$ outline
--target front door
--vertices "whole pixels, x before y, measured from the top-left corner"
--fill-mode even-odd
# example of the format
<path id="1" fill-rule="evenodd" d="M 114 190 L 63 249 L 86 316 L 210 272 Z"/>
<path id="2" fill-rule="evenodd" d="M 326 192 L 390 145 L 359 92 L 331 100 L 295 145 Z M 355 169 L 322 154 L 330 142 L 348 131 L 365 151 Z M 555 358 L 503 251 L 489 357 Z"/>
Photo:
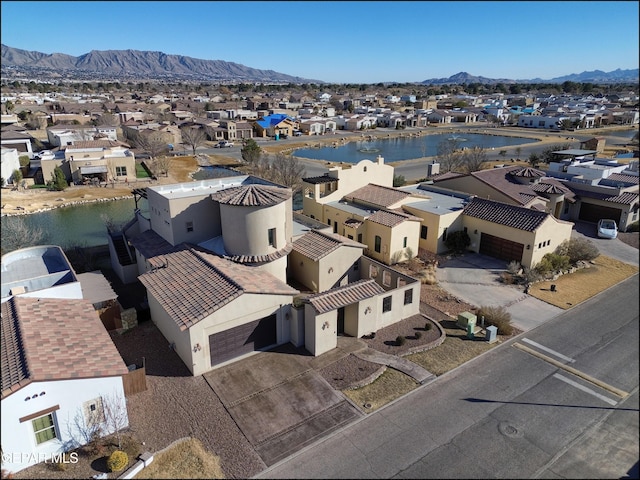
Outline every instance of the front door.
<path id="1" fill-rule="evenodd" d="M 344 334 L 345 324 L 345 311 L 344 307 L 340 307 L 337 311 L 337 333 L 338 335 L 342 335 Z"/>

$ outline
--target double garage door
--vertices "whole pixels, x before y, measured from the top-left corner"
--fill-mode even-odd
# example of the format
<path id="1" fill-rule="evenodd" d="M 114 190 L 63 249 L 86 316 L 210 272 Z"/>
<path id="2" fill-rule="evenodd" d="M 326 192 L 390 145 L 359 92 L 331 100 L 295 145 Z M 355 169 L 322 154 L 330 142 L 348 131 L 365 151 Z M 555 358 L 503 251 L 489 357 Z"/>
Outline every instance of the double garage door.
<path id="1" fill-rule="evenodd" d="M 508 261 L 509 262 L 513 260 L 521 262 L 525 245 L 505 239 L 484 233 L 481 233 L 481 239 L 479 253 L 489 256 Z"/>
<path id="2" fill-rule="evenodd" d="M 619 226 L 620 222 L 621 210 L 609 207 L 582 202 L 581 205 L 579 215 L 579 219 L 588 222 L 598 222 L 598 220 L 606 218 L 607 219 L 614 219 Z"/>
<path id="3" fill-rule="evenodd" d="M 232 359 L 254 351 L 263 349 L 276 344 L 277 340 L 276 321 L 276 315 L 274 315 L 215 334 L 209 335 L 210 357 L 212 366 Z"/>

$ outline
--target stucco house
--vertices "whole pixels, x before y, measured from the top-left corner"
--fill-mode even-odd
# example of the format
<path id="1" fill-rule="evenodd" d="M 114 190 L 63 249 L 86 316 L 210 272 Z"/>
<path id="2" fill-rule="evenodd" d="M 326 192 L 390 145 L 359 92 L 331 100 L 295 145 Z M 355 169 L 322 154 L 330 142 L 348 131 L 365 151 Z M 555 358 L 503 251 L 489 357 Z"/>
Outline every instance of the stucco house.
<path id="1" fill-rule="evenodd" d="M 23 130 L 23 127 L 18 127 L 10 124 L 9 126 L 3 127 L 0 133 L 0 144 L 5 148 L 15 148 L 19 155 L 27 155 L 31 158 L 33 158 L 35 154 L 32 146 L 35 140 L 30 134 Z"/>
<path id="2" fill-rule="evenodd" d="M 275 114 L 271 115 L 267 115 L 259 119 L 252 122 L 257 137 L 263 138 L 270 137 L 276 138 L 284 135 L 291 136 L 298 127 L 297 122 L 288 116 L 283 114 Z"/>
<path id="3" fill-rule="evenodd" d="M 3 470 L 18 471 L 88 442 L 91 431 L 100 426 L 104 435 L 112 433 L 116 426 L 105 417 L 105 406 L 117 408 L 120 418 L 117 428 L 126 428 L 128 424 L 123 381 L 128 370 L 102 323 L 91 301 L 83 298 L 82 285 L 59 246 L 39 246 L 14 251 L 4 255 L 0 268 L 2 272 L 1 401 Z"/>
<path id="4" fill-rule="evenodd" d="M 63 146 L 53 160 L 42 160 L 41 164 L 43 177 L 45 181 L 49 180 L 56 166 L 60 166 L 69 181 L 76 183 L 85 183 L 95 177 L 102 181 L 134 181 L 136 177 L 135 156 L 127 145 L 111 140 L 96 140 L 92 141 L 78 141 L 71 145 Z"/>
<path id="5" fill-rule="evenodd" d="M 1 185 L 3 188 L 5 183 L 13 183 L 13 177 L 14 171 L 20 169 L 20 164 L 19 157 L 17 149 L 13 148 L 5 148 L 4 146 L 0 148 L 1 155 L 0 160 L 0 166 L 1 168 L 0 175 L 3 180 L 3 184 Z"/>
<path id="6" fill-rule="evenodd" d="M 49 144 L 53 147 L 60 147 L 66 145 L 72 145 L 78 142 L 85 141 L 99 140 L 103 139 L 117 141 L 117 127 L 113 126 L 91 126 L 69 125 L 60 125 L 47 128 L 47 137 Z"/>

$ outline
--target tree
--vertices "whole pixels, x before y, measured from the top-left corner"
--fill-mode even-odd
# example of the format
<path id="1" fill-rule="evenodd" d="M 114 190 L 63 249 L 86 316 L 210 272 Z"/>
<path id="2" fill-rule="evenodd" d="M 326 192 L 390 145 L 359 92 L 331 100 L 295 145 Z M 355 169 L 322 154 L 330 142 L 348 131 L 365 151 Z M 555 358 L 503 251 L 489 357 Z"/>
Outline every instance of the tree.
<path id="1" fill-rule="evenodd" d="M 13 185 L 17 186 L 19 185 L 23 178 L 22 170 L 20 169 L 15 169 L 12 174 Z"/>
<path id="2" fill-rule="evenodd" d="M 162 132 L 156 131 L 147 132 L 143 131 L 134 136 L 132 143 L 138 147 L 141 151 L 147 152 L 152 159 L 164 152 L 168 150 L 168 145 Z"/>
<path id="3" fill-rule="evenodd" d="M 124 397 L 115 392 L 110 395 L 106 395 L 102 397 L 102 403 L 104 418 L 104 423 L 106 426 L 106 431 L 110 433 L 115 434 L 118 442 L 118 448 L 122 449 L 122 441 L 121 436 L 122 432 L 128 425 L 128 420 L 127 409 Z"/>
<path id="4" fill-rule="evenodd" d="M 241 150 L 241 155 L 244 161 L 251 165 L 256 165 L 262 154 L 262 150 L 253 139 L 243 139 L 243 146 Z"/>
<path id="5" fill-rule="evenodd" d="M 459 145 L 459 141 L 455 139 L 445 139 L 438 144 L 436 158 L 440 166 L 443 173 L 452 171 L 459 166 L 460 162 Z"/>
<path id="6" fill-rule="evenodd" d="M 154 159 L 153 164 L 153 168 L 155 172 L 163 174 L 168 178 L 168 173 L 173 163 L 173 159 L 165 154 Z"/>
<path id="7" fill-rule="evenodd" d="M 406 184 L 406 180 L 404 176 L 402 175 L 394 175 L 393 180 L 393 187 L 398 187 L 403 186 Z"/>
<path id="8" fill-rule="evenodd" d="M 195 157 L 197 148 L 205 143 L 206 139 L 206 133 L 204 129 L 199 126 L 186 126 L 181 128 L 180 128 L 182 140 L 182 143 L 191 147 Z"/>
<path id="9" fill-rule="evenodd" d="M 532 152 L 529 156 L 528 159 L 528 161 L 533 168 L 536 168 L 540 161 L 540 156 L 539 158 L 538 154 Z"/>
<path id="10" fill-rule="evenodd" d="M 61 191 L 65 190 L 68 186 L 68 183 L 62 169 L 57 165 L 51 175 L 51 180 L 46 184 L 50 190 Z"/>
<path id="11" fill-rule="evenodd" d="M 268 179 L 285 186 L 289 187 L 295 192 L 300 190 L 302 185 L 302 179 L 305 173 L 304 167 L 296 157 L 279 153 L 276 154 L 271 163 L 270 174 Z"/>
<path id="12" fill-rule="evenodd" d="M 478 171 L 482 169 L 482 164 L 487 161 L 487 156 L 486 149 L 478 146 L 474 146 L 463 151 L 461 158 L 461 162 L 462 166 L 466 173 L 470 173 Z"/>
<path id="13" fill-rule="evenodd" d="M 95 124 L 97 126 L 116 126 L 118 125 L 118 121 L 117 117 L 113 114 L 107 112 L 102 114 L 96 119 Z"/>
<path id="14" fill-rule="evenodd" d="M 41 226 L 29 221 L 23 216 L 9 216 L 4 219 L 2 227 L 0 231 L 2 244 L 2 254 L 8 253 L 15 250 L 32 246 L 40 245 L 48 243 L 49 234 Z"/>
<path id="15" fill-rule="evenodd" d="M 459 231 L 453 232 L 448 235 L 445 241 L 445 245 L 451 250 L 455 252 L 462 252 L 470 245 L 471 241 L 469 235 L 465 231 L 461 230 Z"/>

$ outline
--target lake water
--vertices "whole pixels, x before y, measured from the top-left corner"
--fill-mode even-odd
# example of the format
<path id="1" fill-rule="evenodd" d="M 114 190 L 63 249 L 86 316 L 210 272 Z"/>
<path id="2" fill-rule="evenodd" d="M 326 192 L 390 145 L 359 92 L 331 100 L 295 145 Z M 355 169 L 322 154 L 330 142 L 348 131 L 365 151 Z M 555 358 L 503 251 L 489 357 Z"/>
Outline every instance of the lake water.
<path id="1" fill-rule="evenodd" d="M 537 140 L 528 138 L 478 134 L 438 134 L 415 137 L 384 138 L 351 142 L 337 147 L 307 148 L 295 150 L 292 155 L 304 158 L 337 162 L 356 163 L 364 159 L 374 160 L 379 154 L 383 157 L 386 163 L 411 159 L 436 156 L 438 147 L 442 141 L 453 140 L 459 142 L 459 148 L 479 146 L 488 149 L 507 149 L 507 156 L 516 156 L 515 149 L 519 145 L 536 142 Z"/>

